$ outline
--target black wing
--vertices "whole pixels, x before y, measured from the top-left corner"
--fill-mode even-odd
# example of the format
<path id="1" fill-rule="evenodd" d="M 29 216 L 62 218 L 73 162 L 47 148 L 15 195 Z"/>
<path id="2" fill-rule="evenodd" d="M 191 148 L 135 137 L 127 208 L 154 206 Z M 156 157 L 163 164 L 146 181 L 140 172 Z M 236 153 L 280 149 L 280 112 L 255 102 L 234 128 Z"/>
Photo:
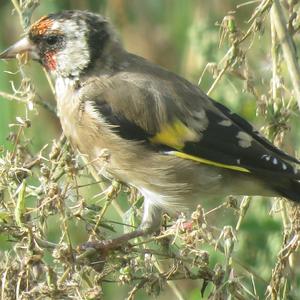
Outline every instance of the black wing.
<path id="1" fill-rule="evenodd" d="M 237 170 L 245 169 L 254 174 L 260 174 L 264 172 L 269 174 L 278 173 L 295 179 L 297 173 L 291 163 L 299 163 L 299 161 L 280 150 L 263 137 L 244 119 L 233 113 L 223 105 L 212 100 L 197 87 L 180 77 L 133 55 L 131 62 L 129 62 L 127 71 L 118 72 L 114 75 L 98 83 L 93 82 L 95 87 L 88 89 L 94 91 L 88 98 L 95 102 L 95 107 L 109 124 L 115 125 L 115 132 L 125 139 L 139 141 L 150 147 L 154 145 L 156 150 L 163 151 L 167 154 L 173 154 L 180 153 L 182 158 L 186 154 L 185 158 L 192 159 L 216 166 Z"/>

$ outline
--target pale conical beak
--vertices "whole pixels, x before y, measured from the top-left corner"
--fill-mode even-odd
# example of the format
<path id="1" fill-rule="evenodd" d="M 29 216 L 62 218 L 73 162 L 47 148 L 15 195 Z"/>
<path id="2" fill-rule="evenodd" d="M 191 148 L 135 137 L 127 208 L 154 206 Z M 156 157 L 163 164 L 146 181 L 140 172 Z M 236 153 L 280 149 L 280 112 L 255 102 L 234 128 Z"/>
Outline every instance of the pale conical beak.
<path id="1" fill-rule="evenodd" d="M 30 58 L 35 59 L 39 59 L 39 55 L 37 53 L 36 48 L 28 38 L 29 37 L 25 37 L 20 40 L 1 53 L 0 54 L 0 59 L 9 59 L 16 58 L 17 54 L 28 53 Z"/>

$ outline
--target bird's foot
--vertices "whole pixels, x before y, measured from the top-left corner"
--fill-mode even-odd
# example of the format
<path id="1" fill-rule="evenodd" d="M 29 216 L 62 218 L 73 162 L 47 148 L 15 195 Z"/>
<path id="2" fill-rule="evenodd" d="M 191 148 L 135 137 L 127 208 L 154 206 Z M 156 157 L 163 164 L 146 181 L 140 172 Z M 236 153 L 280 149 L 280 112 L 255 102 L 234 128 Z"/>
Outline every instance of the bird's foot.
<path id="1" fill-rule="evenodd" d="M 125 249 L 125 247 L 130 247 L 129 240 L 138 237 L 146 235 L 148 230 L 138 229 L 134 231 L 123 235 L 116 238 L 107 240 L 91 241 L 85 243 L 81 245 L 77 248 L 77 254 L 76 260 L 79 264 L 81 263 L 90 265 L 94 270 L 98 272 L 102 272 L 107 260 L 107 258 L 111 252 L 117 250 L 121 249 Z"/>
<path id="2" fill-rule="evenodd" d="M 83 244 L 79 247 L 79 250 L 84 251 L 88 250 L 89 249 L 93 249 L 102 253 L 102 255 L 106 255 L 111 251 L 117 250 L 126 244 L 128 245 L 128 241 L 134 238 L 142 236 L 146 234 L 146 232 L 145 231 L 141 229 L 137 229 L 137 230 L 131 232 L 120 236 L 116 238 L 107 240 L 97 241 L 90 241 Z"/>

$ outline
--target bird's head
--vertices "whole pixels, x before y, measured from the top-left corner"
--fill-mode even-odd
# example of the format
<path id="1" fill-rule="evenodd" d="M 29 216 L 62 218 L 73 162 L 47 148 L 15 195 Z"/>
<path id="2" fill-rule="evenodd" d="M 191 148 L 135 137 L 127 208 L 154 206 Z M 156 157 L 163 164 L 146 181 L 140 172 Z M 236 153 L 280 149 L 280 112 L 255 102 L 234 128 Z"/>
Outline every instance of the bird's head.
<path id="1" fill-rule="evenodd" d="M 30 59 L 39 61 L 46 69 L 58 76 L 75 78 L 79 76 L 93 65 L 97 59 L 101 59 L 110 44 L 119 44 L 109 24 L 102 16 L 84 11 L 65 11 L 60 13 L 51 14 L 42 18 L 33 24 L 29 29 L 26 36 L 0 54 L 0 59 L 4 59 L 15 58 L 17 54 L 28 53 Z"/>

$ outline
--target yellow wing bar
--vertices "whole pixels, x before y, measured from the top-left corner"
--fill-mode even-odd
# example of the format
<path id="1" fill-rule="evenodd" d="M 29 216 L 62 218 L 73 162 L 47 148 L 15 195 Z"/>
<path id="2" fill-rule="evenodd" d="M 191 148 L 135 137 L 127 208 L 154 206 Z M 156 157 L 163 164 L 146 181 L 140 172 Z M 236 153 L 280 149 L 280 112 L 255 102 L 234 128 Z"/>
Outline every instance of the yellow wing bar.
<path id="1" fill-rule="evenodd" d="M 197 162 L 213 166 L 223 168 L 241 172 L 250 173 L 250 170 L 249 170 L 245 168 L 234 165 L 228 165 L 212 161 L 198 157 L 181 152 L 177 151 L 167 151 L 166 154 L 173 155 L 181 158 L 186 159 L 192 160 Z"/>
<path id="2" fill-rule="evenodd" d="M 199 136 L 194 130 L 189 128 L 180 121 L 178 120 L 177 120 L 172 123 L 163 125 L 160 131 L 153 137 L 149 139 L 151 143 L 166 145 L 179 150 L 183 148 L 185 144 L 185 142 L 195 142 L 199 140 Z"/>

